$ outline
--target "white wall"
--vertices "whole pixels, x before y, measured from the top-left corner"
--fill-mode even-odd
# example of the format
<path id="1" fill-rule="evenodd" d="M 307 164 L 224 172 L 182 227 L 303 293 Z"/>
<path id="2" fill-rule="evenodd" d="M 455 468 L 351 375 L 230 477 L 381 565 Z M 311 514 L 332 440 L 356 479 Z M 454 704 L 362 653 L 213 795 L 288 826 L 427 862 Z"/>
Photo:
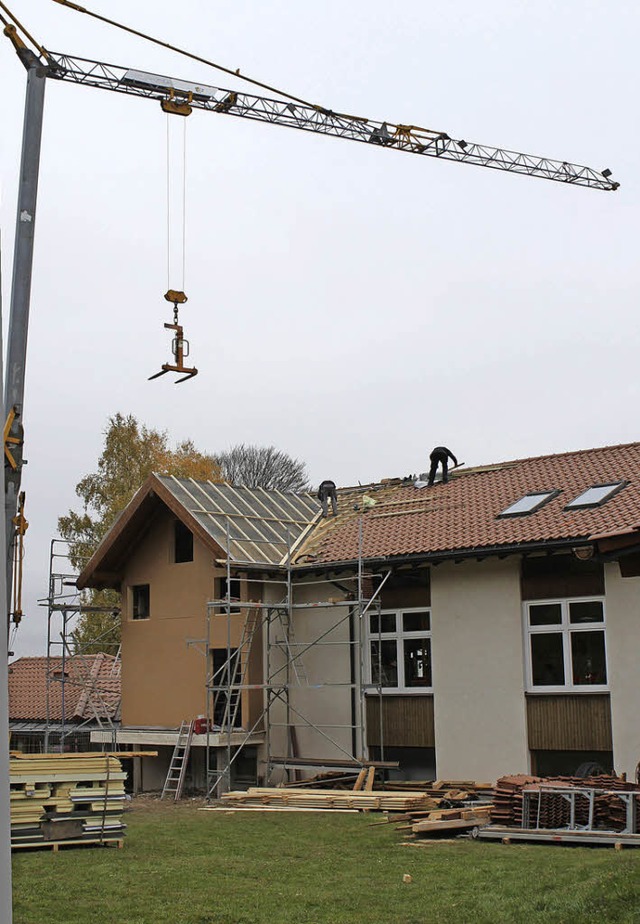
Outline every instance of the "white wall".
<path id="1" fill-rule="evenodd" d="M 433 669 L 437 776 L 446 779 L 473 779 L 493 782 L 502 774 L 524 772 L 529 770 L 524 689 L 523 651 L 518 557 L 508 559 L 445 563 L 432 569 L 431 576 Z"/>
<path id="2" fill-rule="evenodd" d="M 640 641 L 640 578 L 621 578 L 618 563 L 610 563 L 605 566 L 606 612 L 606 634 L 607 656 L 611 702 L 614 763 L 616 773 L 626 772 L 629 780 L 635 780 L 636 766 L 640 760 L 640 667 L 639 663 Z"/>
<path id="3" fill-rule="evenodd" d="M 305 643 L 315 643 L 299 658 L 297 678 L 292 666 L 290 670 L 290 702 L 293 709 L 290 721 L 295 725 L 299 754 L 308 758 L 331 759 L 347 759 L 352 753 L 351 710 L 349 632 L 348 607 L 335 605 L 327 607 L 293 608 L 294 640 L 300 647 Z M 344 596 L 332 583 L 295 584 L 294 603 L 337 600 Z M 276 704 L 271 710 L 271 751 L 274 756 L 286 755 L 286 730 L 276 725 L 286 722 L 285 705 Z M 284 652 L 272 647 L 270 658 L 272 671 L 286 662 Z M 284 629 L 279 621 L 273 621 L 271 637 L 272 642 L 284 639 Z M 283 671 L 273 679 L 285 681 L 285 672 Z"/>

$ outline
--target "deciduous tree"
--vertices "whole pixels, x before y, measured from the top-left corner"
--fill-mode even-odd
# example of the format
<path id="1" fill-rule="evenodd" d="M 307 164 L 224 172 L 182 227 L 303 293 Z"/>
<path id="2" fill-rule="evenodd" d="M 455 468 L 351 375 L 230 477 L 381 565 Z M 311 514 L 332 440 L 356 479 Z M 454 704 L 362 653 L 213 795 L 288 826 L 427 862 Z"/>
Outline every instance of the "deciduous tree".
<path id="1" fill-rule="evenodd" d="M 309 484 L 305 463 L 295 459 L 272 446 L 264 447 L 242 444 L 238 444 L 227 451 L 217 454 L 216 458 L 225 480 L 232 484 L 253 488 L 261 487 L 265 489 L 298 492 L 309 490 Z"/>

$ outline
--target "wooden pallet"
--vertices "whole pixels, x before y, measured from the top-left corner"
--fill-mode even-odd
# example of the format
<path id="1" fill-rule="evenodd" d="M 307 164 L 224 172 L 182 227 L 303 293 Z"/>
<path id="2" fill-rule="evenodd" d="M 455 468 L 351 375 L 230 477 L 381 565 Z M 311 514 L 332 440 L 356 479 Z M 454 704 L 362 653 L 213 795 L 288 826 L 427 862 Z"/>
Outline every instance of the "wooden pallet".
<path id="1" fill-rule="evenodd" d="M 123 838 L 105 838 L 101 839 L 79 839 L 75 840 L 31 842 L 25 843 L 12 844 L 11 850 L 22 849 L 49 849 L 53 852 L 58 852 L 60 848 L 67 846 L 89 845 L 96 846 L 115 847 L 119 849 L 123 849 L 124 843 Z"/>

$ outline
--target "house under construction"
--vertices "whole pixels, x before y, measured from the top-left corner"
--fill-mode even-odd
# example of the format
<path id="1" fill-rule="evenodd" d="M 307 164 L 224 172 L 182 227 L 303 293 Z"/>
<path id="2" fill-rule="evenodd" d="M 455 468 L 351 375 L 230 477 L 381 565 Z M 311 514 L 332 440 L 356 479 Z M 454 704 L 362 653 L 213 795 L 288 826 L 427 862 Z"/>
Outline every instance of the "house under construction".
<path id="1" fill-rule="evenodd" d="M 350 771 L 374 761 L 392 776 L 494 779 L 506 772 L 565 773 L 587 764 L 634 774 L 640 751 L 640 726 L 634 708 L 640 685 L 630 654 L 640 641 L 640 443 L 507 462 L 454 472 L 448 483 L 431 485 L 412 477 L 339 490 L 337 515 L 323 518 L 317 498 L 152 475 L 117 521 L 79 577 L 79 587 L 112 587 L 122 592 L 122 722 L 118 746 L 157 747 L 165 759 L 142 766 L 139 788 L 162 789 L 181 724 L 194 719 L 181 784 L 214 794 L 233 785 L 301 778 L 322 769 Z"/>

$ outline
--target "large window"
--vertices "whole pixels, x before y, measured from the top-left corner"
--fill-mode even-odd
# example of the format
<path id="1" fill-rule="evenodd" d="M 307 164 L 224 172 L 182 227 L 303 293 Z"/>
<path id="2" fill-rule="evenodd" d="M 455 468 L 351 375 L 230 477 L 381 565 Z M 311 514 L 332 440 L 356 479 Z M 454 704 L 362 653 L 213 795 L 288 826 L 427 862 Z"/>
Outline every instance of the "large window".
<path id="1" fill-rule="evenodd" d="M 431 615 L 429 609 L 417 608 L 409 608 L 398 610 L 386 610 L 370 614 L 368 629 L 368 646 L 367 683 L 371 686 L 389 692 L 430 692 L 432 688 L 431 641 Z"/>
<path id="2" fill-rule="evenodd" d="M 550 600 L 524 603 L 525 630 L 527 645 L 527 688 L 531 691 L 543 692 L 590 691 L 607 689 L 607 677 L 604 603 L 602 599 L 581 598 L 568 600 Z"/>

